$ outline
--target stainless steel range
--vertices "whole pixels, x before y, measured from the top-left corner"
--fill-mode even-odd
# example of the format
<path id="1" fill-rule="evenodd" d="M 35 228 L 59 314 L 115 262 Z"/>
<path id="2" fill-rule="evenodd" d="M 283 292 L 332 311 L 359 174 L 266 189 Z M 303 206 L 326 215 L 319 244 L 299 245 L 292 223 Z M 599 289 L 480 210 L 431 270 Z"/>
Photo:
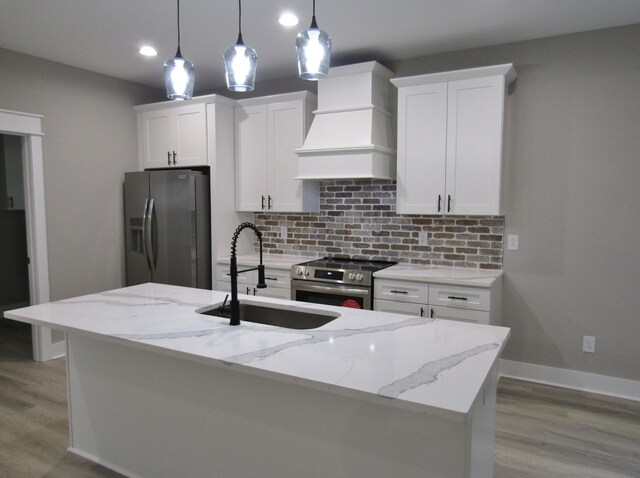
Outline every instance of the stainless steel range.
<path id="1" fill-rule="evenodd" d="M 373 273 L 377 271 L 396 264 L 395 262 L 330 257 L 326 257 L 293 266 L 291 270 L 291 300 L 366 309 L 371 310 L 373 305 Z"/>

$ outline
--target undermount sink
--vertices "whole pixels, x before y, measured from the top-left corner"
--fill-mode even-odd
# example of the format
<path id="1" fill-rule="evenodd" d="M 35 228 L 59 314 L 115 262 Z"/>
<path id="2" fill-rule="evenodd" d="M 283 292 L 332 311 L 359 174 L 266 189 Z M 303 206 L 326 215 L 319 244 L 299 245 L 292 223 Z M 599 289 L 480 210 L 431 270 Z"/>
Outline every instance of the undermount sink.
<path id="1" fill-rule="evenodd" d="M 311 309 L 292 306 L 280 307 L 276 304 L 260 304 L 240 301 L 240 321 L 252 322 L 279 327 L 294 329 L 314 329 L 322 326 L 338 318 L 341 314 L 317 309 Z M 230 308 L 228 305 L 223 308 L 222 306 L 206 307 L 195 312 L 207 315 L 225 318 L 230 318 Z"/>

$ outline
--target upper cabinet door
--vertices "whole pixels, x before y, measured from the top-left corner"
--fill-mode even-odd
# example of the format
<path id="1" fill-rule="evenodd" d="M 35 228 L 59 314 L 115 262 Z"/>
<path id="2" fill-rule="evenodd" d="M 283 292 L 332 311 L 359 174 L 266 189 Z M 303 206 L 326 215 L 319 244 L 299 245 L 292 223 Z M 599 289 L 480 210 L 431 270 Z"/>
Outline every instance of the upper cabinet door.
<path id="1" fill-rule="evenodd" d="M 205 104 L 201 103 L 192 105 L 177 107 L 174 111 L 174 142 L 173 146 L 176 153 L 176 163 L 173 165 L 179 167 L 208 165 L 207 146 L 206 109 Z"/>
<path id="2" fill-rule="evenodd" d="M 268 107 L 269 123 L 268 145 L 270 165 L 268 179 L 269 183 L 268 187 L 272 211 L 293 211 L 297 210 L 302 201 L 303 189 L 303 181 L 291 179 L 297 174 L 297 165 L 298 159 L 294 150 L 302 146 L 304 139 L 305 131 L 303 117 L 303 104 L 300 100 L 270 104 Z"/>
<path id="3" fill-rule="evenodd" d="M 250 105 L 252 106 L 236 107 L 236 211 L 260 211 L 266 209 L 268 198 L 267 186 L 268 170 L 268 105 Z"/>
<path id="4" fill-rule="evenodd" d="M 447 203 L 451 197 L 448 213 L 463 215 L 491 215 L 500 213 L 500 189 L 502 150 L 504 93 L 504 77 L 493 77 L 454 81 L 448 84 L 447 159 L 446 181 Z"/>
<path id="5" fill-rule="evenodd" d="M 139 140 L 141 144 L 142 163 L 143 169 L 150 169 L 174 167 L 208 166 L 206 116 L 206 107 L 203 103 L 179 106 L 169 105 L 165 108 L 146 112 L 139 115 Z"/>
<path id="6" fill-rule="evenodd" d="M 296 212 L 319 211 L 319 187 L 317 182 L 297 180 L 298 168 L 298 158 L 294 151 L 302 146 L 312 118 L 311 112 L 315 102 L 315 96 L 306 91 L 260 98 L 253 98 L 239 101 L 236 110 L 236 211 Z"/>
<path id="7" fill-rule="evenodd" d="M 415 214 L 501 215 L 501 186 L 503 119 L 507 84 L 515 79 L 515 70 L 511 64 L 400 78 L 390 80 L 398 87 L 398 138 L 397 209 L 398 213 Z"/>
<path id="8" fill-rule="evenodd" d="M 159 110 L 142 114 L 142 140 L 143 160 L 144 168 L 165 168 L 170 166 L 172 145 L 172 118 L 169 110 Z"/>
<path id="9" fill-rule="evenodd" d="M 407 214 L 435 214 L 442 213 L 445 190 L 447 96 L 447 83 L 439 83 L 401 88 L 398 94 L 398 133 L 397 196 L 397 212 Z"/>

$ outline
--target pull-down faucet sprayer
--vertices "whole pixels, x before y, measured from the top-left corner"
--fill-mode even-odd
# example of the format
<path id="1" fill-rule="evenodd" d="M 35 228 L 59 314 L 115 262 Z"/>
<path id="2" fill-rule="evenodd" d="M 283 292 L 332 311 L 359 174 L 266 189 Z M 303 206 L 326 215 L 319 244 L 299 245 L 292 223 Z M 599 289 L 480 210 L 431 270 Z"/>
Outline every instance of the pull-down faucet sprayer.
<path id="1" fill-rule="evenodd" d="M 238 274 L 241 273 L 256 270 L 258 271 L 258 284 L 255 286 L 260 289 L 267 287 L 265 280 L 265 273 L 262 256 L 262 234 L 254 224 L 248 222 L 244 222 L 238 226 L 233 235 L 231 246 L 230 271 L 231 283 L 230 318 L 230 325 L 240 325 L 240 313 L 238 297 L 237 282 Z M 259 240 L 259 263 L 258 267 L 251 268 L 238 271 L 237 266 L 236 251 L 238 238 L 240 234 L 245 228 L 249 228 L 254 231 Z"/>

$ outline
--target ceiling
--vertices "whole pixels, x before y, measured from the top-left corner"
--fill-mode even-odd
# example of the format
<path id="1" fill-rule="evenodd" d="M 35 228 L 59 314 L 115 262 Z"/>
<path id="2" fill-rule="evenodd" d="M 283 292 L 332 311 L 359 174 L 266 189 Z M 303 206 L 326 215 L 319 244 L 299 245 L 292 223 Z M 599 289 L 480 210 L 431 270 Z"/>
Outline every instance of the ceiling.
<path id="1" fill-rule="evenodd" d="M 371 60 L 405 59 L 424 55 L 636 23 L 640 23 L 640 0 L 316 0 L 316 14 L 319 26 L 331 35 L 333 44 L 332 66 Z M 177 44 L 176 0 L 0 0 L 0 47 L 154 87 L 163 88 L 162 68 L 164 61 L 174 56 Z M 243 35 L 245 43 L 255 48 L 258 56 L 258 69 L 256 81 L 296 76 L 295 37 L 310 24 L 312 0 L 243 0 Z M 237 38 L 237 0 L 181 0 L 181 18 L 182 54 L 196 65 L 196 93 L 225 85 L 222 54 Z M 285 10 L 295 12 L 301 20 L 296 27 L 284 28 L 277 23 L 279 14 Z M 158 51 L 158 57 L 143 58 L 137 50 L 144 44 L 152 44 Z"/>

